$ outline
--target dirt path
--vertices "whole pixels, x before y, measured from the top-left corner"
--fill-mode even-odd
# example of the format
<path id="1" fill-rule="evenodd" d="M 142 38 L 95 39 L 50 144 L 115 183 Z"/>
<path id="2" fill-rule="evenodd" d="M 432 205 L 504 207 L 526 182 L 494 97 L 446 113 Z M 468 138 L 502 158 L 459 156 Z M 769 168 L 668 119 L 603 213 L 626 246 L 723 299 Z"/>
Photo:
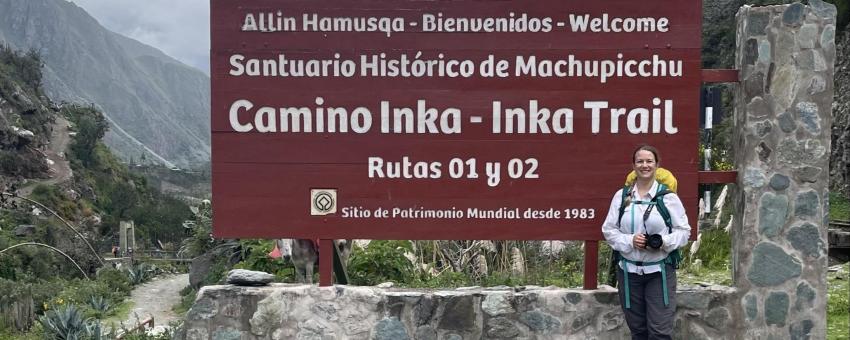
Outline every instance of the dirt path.
<path id="1" fill-rule="evenodd" d="M 56 118 L 52 127 L 50 143 L 44 153 L 50 161 L 49 170 L 48 170 L 51 175 L 50 179 L 36 181 L 32 184 L 20 189 L 19 195 L 28 198 L 37 184 L 52 185 L 62 183 L 70 179 L 72 175 L 70 165 L 65 156 L 70 139 L 68 127 L 70 123 L 64 118 L 60 116 Z"/>
<path id="2" fill-rule="evenodd" d="M 180 291 L 184 288 L 189 285 L 189 274 L 174 275 L 158 277 L 149 282 L 142 285 L 133 290 L 131 294 L 131 299 L 134 307 L 124 324 L 128 327 L 146 319 L 151 316 L 154 316 L 155 327 L 168 326 L 169 322 L 178 320 L 179 318 L 172 310 L 173 306 L 180 302 Z"/>

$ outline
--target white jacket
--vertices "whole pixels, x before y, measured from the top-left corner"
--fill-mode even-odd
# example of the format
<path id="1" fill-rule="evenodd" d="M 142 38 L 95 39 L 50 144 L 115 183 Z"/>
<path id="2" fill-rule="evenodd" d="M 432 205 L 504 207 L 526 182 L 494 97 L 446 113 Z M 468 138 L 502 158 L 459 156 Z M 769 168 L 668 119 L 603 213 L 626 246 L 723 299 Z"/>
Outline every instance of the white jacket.
<path id="1" fill-rule="evenodd" d="M 626 207 L 618 228 L 617 223 L 622 197 L 622 188 L 613 197 L 607 216 L 602 226 L 602 231 L 607 242 L 613 249 L 620 252 L 621 256 L 631 261 L 656 262 L 665 259 L 670 252 L 687 244 L 691 229 L 682 203 L 679 197 L 674 193 L 664 195 L 663 202 L 670 214 L 672 225 L 672 233 L 670 233 L 657 207 L 653 207 L 649 217 L 645 222 L 643 218 L 645 210 L 649 208 L 649 204 L 630 204 Z M 632 240 L 635 234 L 662 234 L 663 244 L 661 249 L 657 250 L 650 248 L 644 249 L 634 248 Z M 659 265 L 640 266 L 628 263 L 628 271 L 632 273 L 645 274 L 661 271 Z M 650 201 L 658 190 L 659 183 L 656 181 L 644 197 L 638 197 L 637 189 L 632 191 L 631 198 L 632 202 L 639 201 Z"/>

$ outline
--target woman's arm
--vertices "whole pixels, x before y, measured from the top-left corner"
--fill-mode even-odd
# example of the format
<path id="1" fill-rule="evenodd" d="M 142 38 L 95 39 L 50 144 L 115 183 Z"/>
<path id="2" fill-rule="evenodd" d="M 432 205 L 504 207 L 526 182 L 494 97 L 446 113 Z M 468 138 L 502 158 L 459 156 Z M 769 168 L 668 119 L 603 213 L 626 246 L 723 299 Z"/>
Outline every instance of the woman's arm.
<path id="1" fill-rule="evenodd" d="M 619 217 L 619 210 L 622 198 L 622 188 L 614 195 L 607 215 L 602 227 L 603 234 L 607 242 L 614 250 L 622 252 L 629 252 L 634 249 L 632 243 L 634 235 L 621 232 L 617 225 L 617 220 Z"/>

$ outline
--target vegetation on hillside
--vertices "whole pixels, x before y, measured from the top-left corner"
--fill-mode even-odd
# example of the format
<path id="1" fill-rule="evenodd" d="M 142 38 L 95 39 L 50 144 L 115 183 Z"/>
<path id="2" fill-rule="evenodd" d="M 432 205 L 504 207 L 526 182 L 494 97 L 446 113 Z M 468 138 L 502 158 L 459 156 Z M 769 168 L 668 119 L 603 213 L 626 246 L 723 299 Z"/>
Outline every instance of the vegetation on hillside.
<path id="1" fill-rule="evenodd" d="M 0 76 L 3 92 L 6 93 L 16 85 L 20 86 L 25 91 L 34 94 L 38 96 L 42 96 L 41 68 L 43 67 L 43 62 L 37 51 L 33 50 L 23 53 L 8 46 L 0 46 Z M 12 100 L 19 101 L 23 99 L 19 97 L 15 98 L 9 98 L 6 100 Z"/>
<path id="2" fill-rule="evenodd" d="M 181 201 L 150 188 L 143 176 L 133 174 L 101 143 L 109 123 L 94 107 L 66 104 L 58 107 L 45 98 L 41 89 L 41 62 L 36 52 L 20 53 L 7 48 L 0 48 L 0 161 L 0 188 L 5 193 L 0 200 L 0 333 L 0 340 L 32 337 L 66 339 L 91 339 L 112 338 L 100 320 L 114 317 L 134 286 L 145 282 L 162 270 L 144 263 L 121 269 L 104 266 L 97 257 L 70 228 L 76 229 L 94 245 L 96 253 L 105 254 L 116 244 L 119 220 L 133 220 L 136 226 L 137 250 L 171 245 L 175 250 L 185 236 L 183 221 L 192 217 L 189 207 Z M 65 156 L 73 172 L 72 182 L 41 185 L 39 176 L 47 171 L 42 151 L 53 128 L 68 129 L 71 141 Z M 15 192 L 54 211 L 62 220 L 29 201 L 13 197 Z M 70 121 L 70 127 L 55 126 L 56 117 L 60 116 Z M 120 326 L 111 326 L 112 330 L 120 330 Z"/>
<path id="3" fill-rule="evenodd" d="M 196 201 L 211 198 L 211 173 L 208 167 L 203 170 L 193 170 L 169 168 L 159 165 L 154 165 L 142 163 L 137 163 L 136 160 L 131 160 L 128 165 L 131 172 L 142 176 L 147 180 L 149 187 L 157 189 L 164 193 L 177 196 L 188 197 Z"/>
<path id="4" fill-rule="evenodd" d="M 178 199 L 165 195 L 149 187 L 144 177 L 132 174 L 108 149 L 101 141 L 108 126 L 103 114 L 93 108 L 69 104 L 63 106 L 60 113 L 71 122 L 75 135 L 69 149 L 68 158 L 74 174 L 74 182 L 68 190 L 62 190 L 58 187 L 37 187 L 33 192 L 34 198 L 60 213 L 67 219 L 79 222 L 86 222 L 97 216 L 101 223 L 90 223 L 101 250 L 108 250 L 111 246 L 116 244 L 114 240 L 117 235 L 119 220 L 133 220 L 136 226 L 136 235 L 142 248 L 153 248 L 158 246 L 158 242 L 178 244 L 185 234 L 185 230 L 181 226 L 183 221 L 192 216 L 187 205 Z"/>
<path id="5" fill-rule="evenodd" d="M 46 142 L 46 132 L 53 119 L 52 115 L 40 87 L 40 70 L 42 63 L 37 53 L 33 52 L 22 53 L 0 44 L 0 96 L 3 100 L 0 104 L 0 188 L 10 183 L 2 177 L 44 177 L 47 170 L 46 163 L 37 161 L 41 158 L 37 148 Z"/>

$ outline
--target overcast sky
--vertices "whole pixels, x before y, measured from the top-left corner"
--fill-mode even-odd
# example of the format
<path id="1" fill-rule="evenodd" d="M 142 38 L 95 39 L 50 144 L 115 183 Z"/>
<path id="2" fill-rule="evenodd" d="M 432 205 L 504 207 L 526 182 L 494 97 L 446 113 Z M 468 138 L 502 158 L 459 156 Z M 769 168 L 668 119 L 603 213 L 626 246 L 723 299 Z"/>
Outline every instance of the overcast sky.
<path id="1" fill-rule="evenodd" d="M 172 57 L 209 74 L 209 0 L 71 0 L 84 9 L 108 29 L 159 49 Z"/>

